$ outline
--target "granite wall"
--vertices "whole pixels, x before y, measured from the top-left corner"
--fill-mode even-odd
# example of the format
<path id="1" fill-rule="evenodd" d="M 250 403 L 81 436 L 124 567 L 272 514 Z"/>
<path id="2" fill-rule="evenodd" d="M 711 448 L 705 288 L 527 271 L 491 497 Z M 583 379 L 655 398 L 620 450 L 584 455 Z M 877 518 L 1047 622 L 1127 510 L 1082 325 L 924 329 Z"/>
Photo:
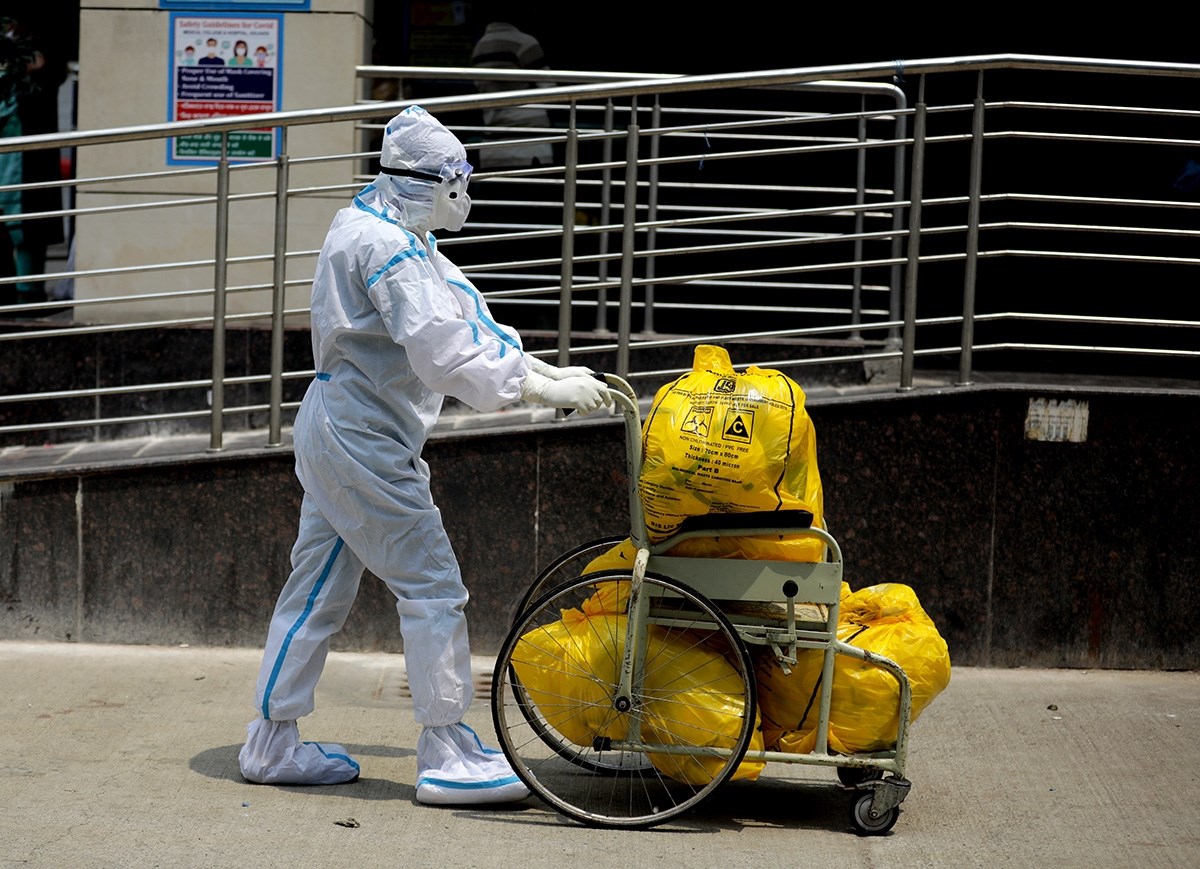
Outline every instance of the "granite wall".
<path id="1" fill-rule="evenodd" d="M 810 401 L 830 528 L 844 548 L 847 580 L 855 588 L 886 581 L 910 584 L 948 642 L 954 662 L 965 665 L 1195 669 L 1200 663 L 1200 604 L 1192 591 L 1200 566 L 1200 394 L 1153 391 L 971 387 Z M 113 468 L 11 475 L 0 484 L 0 639 L 260 646 L 278 587 L 284 582 L 300 499 L 289 449 L 240 456 L 206 455 Z M 468 608 L 475 651 L 484 655 L 497 650 L 518 600 L 538 567 L 565 549 L 599 536 L 627 532 L 627 485 L 620 423 L 606 419 L 532 425 L 503 433 L 459 433 L 436 436 L 427 449 L 437 499 L 473 596 Z M 394 603 L 382 584 L 368 576 L 346 626 L 334 641 L 338 650 L 400 650 Z M 1025 430 L 1031 398 L 1066 398 L 1088 403 L 1087 437 L 1078 442 L 1032 440 Z"/>
<path id="2" fill-rule="evenodd" d="M 25 432 L 0 432 L 0 448 L 36 442 L 71 443 L 207 431 L 211 416 L 208 383 L 212 380 L 213 336 L 209 328 L 111 329 L 79 334 L 72 329 L 45 328 L 42 322 L 0 323 L 0 333 L 32 331 L 42 335 L 5 344 L 4 366 L 0 367 L 0 396 L 50 393 L 56 396 L 35 401 L 7 401 L 0 405 L 0 426 L 34 426 L 33 435 Z M 268 406 L 272 333 L 264 328 L 229 328 L 225 334 L 225 373 L 227 379 L 257 377 L 261 382 L 224 384 L 224 404 L 227 409 Z M 311 371 L 313 363 L 309 330 L 292 328 L 283 331 L 285 371 Z M 266 409 L 226 414 L 223 424 L 228 431 L 268 427 Z M 283 401 L 299 401 L 309 381 L 307 377 L 283 381 Z M 101 426 L 80 424 L 96 419 L 125 420 Z M 174 415 L 166 419 L 140 422 L 137 417 Z M 62 396 L 88 389 L 92 394 Z M 166 388 L 162 384 L 184 384 Z"/>

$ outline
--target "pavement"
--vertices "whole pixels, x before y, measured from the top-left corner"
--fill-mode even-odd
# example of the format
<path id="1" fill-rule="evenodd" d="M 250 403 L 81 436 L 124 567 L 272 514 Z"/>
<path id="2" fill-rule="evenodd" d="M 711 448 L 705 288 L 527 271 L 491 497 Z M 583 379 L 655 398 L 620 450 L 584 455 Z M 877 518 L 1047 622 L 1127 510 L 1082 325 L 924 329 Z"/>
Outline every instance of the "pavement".
<path id="1" fill-rule="evenodd" d="M 689 814 L 647 831 L 616 831 L 582 827 L 531 796 L 521 803 L 486 808 L 428 807 L 414 802 L 416 738 L 401 655 L 332 652 L 317 691 L 317 710 L 300 723 L 303 738 L 344 744 L 363 766 L 359 781 L 329 788 L 248 785 L 239 775 L 236 758 L 250 717 L 260 652 L 254 649 L 125 646 L 0 641 L 0 867 L 312 867 L 815 866 L 1200 867 L 1200 671 L 1175 672 L 961 668 L 912 727 L 908 771 L 913 787 L 894 829 L 883 837 L 857 837 L 848 823 L 849 800 L 832 770 L 801 764 L 771 763 L 758 780 L 727 783 Z M 478 694 L 466 720 L 486 739 L 493 735 L 488 698 L 491 661 L 476 660 Z"/>

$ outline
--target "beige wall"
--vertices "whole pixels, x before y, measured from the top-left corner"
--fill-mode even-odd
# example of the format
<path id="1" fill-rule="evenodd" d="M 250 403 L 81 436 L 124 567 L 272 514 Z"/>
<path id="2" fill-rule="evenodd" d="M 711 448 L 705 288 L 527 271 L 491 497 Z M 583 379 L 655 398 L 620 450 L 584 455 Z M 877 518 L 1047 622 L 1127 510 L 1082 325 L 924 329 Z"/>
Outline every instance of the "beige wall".
<path id="1" fill-rule="evenodd" d="M 167 139 L 80 148 L 77 157 L 78 179 L 108 179 L 78 187 L 78 208 L 105 208 L 171 201 L 181 205 L 80 215 L 76 224 L 76 265 L 79 270 L 121 268 L 213 259 L 215 243 L 215 204 L 190 204 L 195 197 L 215 194 L 215 174 L 210 167 L 167 164 Z M 158 0 L 84 0 L 81 10 L 78 130 L 90 130 L 163 123 L 168 120 L 170 11 L 158 9 Z M 282 110 L 353 105 L 361 93 L 353 68 L 369 59 L 368 0 L 313 0 L 311 12 L 284 13 Z M 288 250 L 318 250 L 334 211 L 349 199 L 359 162 L 346 160 L 291 168 L 290 188 L 349 185 L 343 189 L 293 199 L 289 207 Z M 211 289 L 214 275 L 210 266 L 77 279 L 75 289 L 76 301 Z M 209 292 L 191 296 L 75 307 L 75 320 L 90 322 L 143 321 L 212 315 L 213 305 Z M 230 203 L 229 257 L 268 256 L 274 247 L 274 201 L 268 198 Z M 291 158 L 359 152 L 363 146 L 352 124 L 295 126 L 287 135 L 287 152 Z M 233 167 L 231 193 L 274 192 L 274 162 Z M 287 278 L 299 284 L 288 291 L 287 308 L 306 308 L 314 256 L 290 260 Z M 268 263 L 230 266 L 227 288 L 271 283 L 273 267 Z M 270 311 L 269 291 L 229 293 L 226 310 L 232 314 Z M 166 171 L 176 174 L 117 181 L 110 176 Z"/>

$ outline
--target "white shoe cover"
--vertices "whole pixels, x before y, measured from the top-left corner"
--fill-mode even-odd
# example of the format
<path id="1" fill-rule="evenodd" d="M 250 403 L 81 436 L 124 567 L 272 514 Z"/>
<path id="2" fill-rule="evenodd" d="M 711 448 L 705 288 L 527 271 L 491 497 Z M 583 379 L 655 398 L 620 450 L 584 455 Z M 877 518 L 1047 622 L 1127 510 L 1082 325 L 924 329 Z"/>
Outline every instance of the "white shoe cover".
<path id="1" fill-rule="evenodd" d="M 241 773 L 248 781 L 264 784 L 291 785 L 327 785 L 351 782 L 359 777 L 359 764 L 339 745 L 300 741 L 296 722 L 256 719 L 248 724 L 248 739 L 238 755 Z"/>
<path id="2" fill-rule="evenodd" d="M 418 740 L 417 750 L 418 770 L 416 798 L 421 803 L 443 805 L 473 805 L 519 801 L 527 797 L 530 792 L 515 774 L 501 751 L 484 747 L 475 732 L 464 723 L 424 728 Z"/>

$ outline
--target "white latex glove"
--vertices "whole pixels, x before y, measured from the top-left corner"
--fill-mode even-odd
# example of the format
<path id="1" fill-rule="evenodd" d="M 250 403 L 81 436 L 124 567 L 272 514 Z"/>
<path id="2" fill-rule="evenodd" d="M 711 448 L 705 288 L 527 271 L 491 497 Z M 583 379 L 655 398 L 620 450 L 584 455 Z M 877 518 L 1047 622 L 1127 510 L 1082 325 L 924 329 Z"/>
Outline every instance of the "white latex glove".
<path id="1" fill-rule="evenodd" d="M 548 363 L 537 357 L 528 354 L 527 360 L 532 371 L 554 380 L 563 380 L 571 377 L 590 376 L 595 373 L 592 369 L 582 366 L 573 366 L 559 367 Z"/>
<path id="2" fill-rule="evenodd" d="M 560 380 L 553 380 L 536 372 L 531 370 L 521 384 L 521 398 L 550 407 L 570 408 L 586 414 L 596 410 L 602 406 L 611 406 L 612 399 L 607 386 L 591 376 L 575 376 Z"/>

